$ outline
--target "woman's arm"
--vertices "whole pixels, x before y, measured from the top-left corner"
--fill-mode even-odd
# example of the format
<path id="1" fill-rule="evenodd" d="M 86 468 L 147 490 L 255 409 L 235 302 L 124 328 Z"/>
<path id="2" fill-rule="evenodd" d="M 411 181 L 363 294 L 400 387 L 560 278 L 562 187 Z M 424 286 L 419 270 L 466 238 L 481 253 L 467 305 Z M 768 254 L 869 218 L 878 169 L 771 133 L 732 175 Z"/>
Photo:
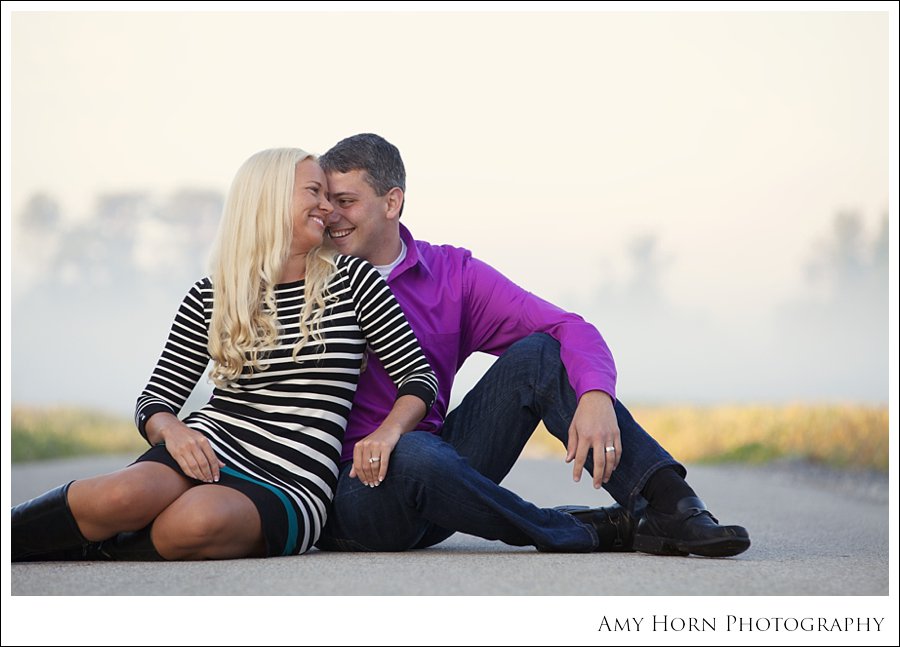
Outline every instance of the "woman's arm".
<path id="1" fill-rule="evenodd" d="M 403 434 L 413 430 L 432 406 L 437 394 L 437 379 L 400 307 L 386 283 L 374 267 L 359 258 L 348 258 L 347 264 L 352 296 L 359 323 L 371 347 L 398 388 L 398 394 L 391 411 L 379 427 L 355 446 L 351 477 L 359 477 L 364 484 L 374 487 L 381 483 L 387 475 L 391 452 Z"/>
<path id="2" fill-rule="evenodd" d="M 185 297 L 175 317 L 164 348 L 147 384 L 136 403 L 135 420 L 139 431 L 151 445 L 165 444 L 166 448 L 189 477 L 208 482 L 218 480 L 220 463 L 206 437 L 183 424 L 176 416 L 205 370 L 210 360 L 207 347 L 208 329 L 203 301 L 211 299 L 212 286 L 207 278 L 195 284 Z"/>

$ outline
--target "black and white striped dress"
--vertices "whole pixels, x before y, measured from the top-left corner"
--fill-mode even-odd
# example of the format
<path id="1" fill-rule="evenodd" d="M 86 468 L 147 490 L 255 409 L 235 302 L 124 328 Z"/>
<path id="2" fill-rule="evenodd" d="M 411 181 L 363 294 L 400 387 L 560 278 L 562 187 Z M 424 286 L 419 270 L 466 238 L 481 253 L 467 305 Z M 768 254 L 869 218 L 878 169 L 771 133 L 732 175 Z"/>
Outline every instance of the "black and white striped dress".
<path id="1" fill-rule="evenodd" d="M 224 464 L 218 484 L 237 488 L 254 500 L 261 517 L 269 556 L 305 553 L 319 538 L 336 485 L 342 440 L 367 344 L 384 363 L 398 388 L 397 397 L 407 394 L 419 396 L 430 410 L 437 391 L 437 380 L 390 289 L 374 267 L 359 258 L 336 255 L 337 271 L 328 288 L 336 300 L 330 304 L 321 323 L 322 343 L 310 340 L 294 362 L 290 353 L 299 336 L 299 315 L 304 303 L 304 280 L 276 286 L 275 292 L 280 332 L 276 345 L 261 362 L 265 369 L 252 372 L 247 368 L 233 385 L 214 389 L 211 401 L 182 420 L 187 426 L 204 434 Z M 161 357 L 137 403 L 135 417 L 138 428 L 146 439 L 145 422 L 156 412 L 178 413 L 210 361 L 207 345 L 213 305 L 213 286 L 207 277 L 194 285 L 180 306 Z M 166 463 L 181 471 L 163 446 L 149 450 L 141 459 Z"/>

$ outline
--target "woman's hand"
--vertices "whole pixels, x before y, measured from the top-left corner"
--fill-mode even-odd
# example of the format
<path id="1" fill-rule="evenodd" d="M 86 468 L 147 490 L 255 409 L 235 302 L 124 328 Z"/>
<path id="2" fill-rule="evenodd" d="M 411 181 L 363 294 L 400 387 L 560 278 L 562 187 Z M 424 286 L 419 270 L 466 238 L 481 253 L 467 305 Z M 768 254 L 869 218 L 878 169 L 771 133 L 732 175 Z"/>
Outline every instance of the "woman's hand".
<path id="1" fill-rule="evenodd" d="M 353 466 L 350 472 L 350 478 L 359 478 L 363 484 L 372 487 L 376 487 L 386 478 L 391 453 L 402 435 L 400 430 L 383 425 L 371 434 L 357 443 L 354 449 Z"/>
<path id="2" fill-rule="evenodd" d="M 207 438 L 201 433 L 191 429 L 172 414 L 161 412 L 151 416 L 146 425 L 149 440 L 155 444 L 164 443 L 167 450 L 188 477 L 205 482 L 218 482 L 220 475 L 220 468 L 225 466 L 217 457 Z"/>
<path id="3" fill-rule="evenodd" d="M 379 427 L 368 436 L 356 443 L 354 448 L 353 465 L 350 472 L 350 478 L 359 478 L 364 485 L 376 487 L 386 478 L 391 454 L 403 434 L 413 430 L 415 426 L 426 414 L 426 405 L 419 397 L 407 394 L 399 397 L 395 402 L 391 411 Z"/>

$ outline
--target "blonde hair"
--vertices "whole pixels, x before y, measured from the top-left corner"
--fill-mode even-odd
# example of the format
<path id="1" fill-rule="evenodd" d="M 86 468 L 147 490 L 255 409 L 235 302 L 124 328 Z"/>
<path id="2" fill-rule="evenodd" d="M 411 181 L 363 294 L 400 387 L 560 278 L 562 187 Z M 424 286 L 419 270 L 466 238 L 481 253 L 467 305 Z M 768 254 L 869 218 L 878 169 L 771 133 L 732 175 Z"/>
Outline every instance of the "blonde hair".
<path id="1" fill-rule="evenodd" d="M 251 372 L 264 369 L 260 362 L 275 344 L 279 331 L 274 288 L 289 255 L 293 232 L 292 203 L 296 166 L 305 159 L 314 157 L 300 148 L 266 149 L 250 157 L 239 169 L 229 190 L 211 259 L 211 275 L 213 290 L 213 307 L 208 346 L 213 365 L 209 376 L 218 387 L 235 382 L 247 365 Z M 300 337 L 293 349 L 292 356 L 296 361 L 298 353 L 310 339 L 321 340 L 319 328 L 328 301 L 327 286 L 336 269 L 333 251 L 318 246 L 306 254 L 305 303 L 300 315 Z"/>

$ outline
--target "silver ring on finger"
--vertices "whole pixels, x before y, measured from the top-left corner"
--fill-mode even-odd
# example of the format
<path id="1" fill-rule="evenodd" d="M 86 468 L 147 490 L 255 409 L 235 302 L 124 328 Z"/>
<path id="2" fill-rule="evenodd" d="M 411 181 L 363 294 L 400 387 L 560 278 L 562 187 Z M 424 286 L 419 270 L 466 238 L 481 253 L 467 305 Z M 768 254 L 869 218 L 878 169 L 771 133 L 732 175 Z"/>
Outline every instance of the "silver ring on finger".
<path id="1" fill-rule="evenodd" d="M 615 446 L 609 446 L 605 447 L 605 453 L 615 452 L 616 451 Z"/>
<path id="2" fill-rule="evenodd" d="M 379 457 L 370 457 L 368 460 L 369 464 L 374 463 L 380 462 L 381 458 Z"/>

